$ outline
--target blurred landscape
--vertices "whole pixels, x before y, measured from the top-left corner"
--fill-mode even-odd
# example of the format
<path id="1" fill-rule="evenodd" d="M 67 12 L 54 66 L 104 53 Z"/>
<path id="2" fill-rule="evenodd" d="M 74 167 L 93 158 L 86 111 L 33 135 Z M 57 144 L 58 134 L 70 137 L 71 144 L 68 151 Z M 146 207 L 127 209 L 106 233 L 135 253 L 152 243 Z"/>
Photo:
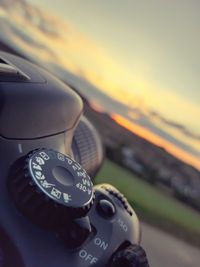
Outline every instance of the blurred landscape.
<path id="1" fill-rule="evenodd" d="M 89 102 L 83 97 L 85 105 L 85 114 L 98 130 L 104 145 L 107 159 L 101 174 L 98 176 L 97 181 L 110 182 L 120 188 L 132 203 L 132 204 L 138 211 L 143 219 L 195 244 L 200 245 L 200 226 L 199 222 L 200 218 L 200 172 L 192 166 L 187 164 L 170 154 L 163 148 L 156 146 L 123 127 L 108 114 L 97 111 L 92 108 Z M 116 164 L 122 166 L 121 173 L 117 168 Z M 138 201 L 136 196 L 140 196 Z M 189 208 L 184 208 L 186 204 Z M 131 192 L 128 193 L 128 187 Z M 138 184 L 139 188 L 135 185 Z M 110 161 L 115 163 L 114 165 Z"/>
<path id="2" fill-rule="evenodd" d="M 150 183 L 158 186 L 161 190 L 168 191 L 165 189 L 171 189 L 170 194 L 200 211 L 200 171 L 194 167 L 178 159 L 161 147 L 156 146 L 132 132 L 125 127 L 122 126 L 108 114 L 96 111 L 91 107 L 87 101 L 85 101 L 85 115 L 91 120 L 98 130 L 102 138 L 106 150 L 106 154 L 109 159 L 126 168 L 131 172 Z"/>

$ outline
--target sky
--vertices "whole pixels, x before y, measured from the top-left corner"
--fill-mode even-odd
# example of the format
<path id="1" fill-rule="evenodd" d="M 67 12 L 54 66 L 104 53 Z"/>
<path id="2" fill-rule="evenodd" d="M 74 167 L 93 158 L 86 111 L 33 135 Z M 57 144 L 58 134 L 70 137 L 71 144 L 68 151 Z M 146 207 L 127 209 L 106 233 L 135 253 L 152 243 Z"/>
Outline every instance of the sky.
<path id="1" fill-rule="evenodd" d="M 90 38 L 100 46 L 114 63 L 121 68 L 121 75 L 115 75 L 112 71 L 106 75 L 107 80 L 110 75 L 120 90 L 127 90 L 129 94 L 139 98 L 151 107 L 156 108 L 163 114 L 176 121 L 182 121 L 186 124 L 194 131 L 200 132 L 200 122 L 196 121 L 195 117 L 200 114 L 200 104 L 199 106 L 200 92 L 199 85 L 200 55 L 199 51 L 200 43 L 200 20 L 199 16 L 200 6 L 200 2 L 192 0 L 158 1 L 111 0 L 109 1 L 90 0 L 84 1 L 80 0 L 72 1 L 65 0 L 55 1 L 44 0 L 42 1 L 30 1 L 37 2 L 60 16 L 65 20 L 71 23 L 79 29 L 82 33 Z M 112 93 L 117 95 L 117 90 L 115 87 Z M 178 104 L 179 110 L 176 109 Z"/>
<path id="2" fill-rule="evenodd" d="M 100 109 L 104 108 L 111 113 L 116 121 L 133 130 L 167 149 L 180 158 L 186 159 L 200 168 L 200 92 L 199 88 L 200 82 L 199 74 L 200 64 L 200 55 L 199 51 L 200 43 L 200 19 L 199 14 L 200 2 L 196 0 L 178 0 L 170 1 L 150 0 L 146 1 L 126 0 L 89 0 L 85 1 L 79 0 L 74 1 L 62 0 L 53 1 L 49 0 L 2 0 L 0 6 L 1 31 L 0 38 L 17 46 L 24 53 L 34 60 L 42 62 L 50 70 L 57 71 L 59 66 L 80 78 L 77 83 L 91 99 L 94 107 Z M 70 78 L 65 71 L 64 76 Z M 110 104 L 106 105 L 108 99 L 110 99 Z M 61 68 L 58 73 L 62 73 Z"/>

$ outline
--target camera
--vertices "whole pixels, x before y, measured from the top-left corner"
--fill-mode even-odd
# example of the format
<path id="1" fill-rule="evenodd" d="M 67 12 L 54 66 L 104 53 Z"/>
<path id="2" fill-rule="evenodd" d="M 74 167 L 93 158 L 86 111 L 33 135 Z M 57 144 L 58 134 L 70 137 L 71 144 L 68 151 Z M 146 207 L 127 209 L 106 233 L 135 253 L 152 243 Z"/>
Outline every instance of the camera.
<path id="1" fill-rule="evenodd" d="M 138 219 L 134 211 L 126 199 L 116 188 L 108 184 L 93 185 L 93 180 L 103 160 L 103 150 L 100 138 L 94 127 L 83 114 L 83 103 L 80 97 L 65 84 L 43 69 L 19 57 L 0 51 L 0 174 L 0 267 L 82 267 L 95 266 L 99 267 L 110 266 L 148 266 L 145 253 L 140 246 L 140 228 Z"/>

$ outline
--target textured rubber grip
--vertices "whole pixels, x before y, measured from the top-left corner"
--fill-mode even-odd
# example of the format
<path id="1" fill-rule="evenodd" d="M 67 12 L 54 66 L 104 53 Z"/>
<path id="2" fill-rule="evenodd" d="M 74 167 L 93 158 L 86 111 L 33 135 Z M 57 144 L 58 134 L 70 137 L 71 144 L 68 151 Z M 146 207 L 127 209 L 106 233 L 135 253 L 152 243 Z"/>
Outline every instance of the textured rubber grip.
<path id="1" fill-rule="evenodd" d="M 98 133 L 94 126 L 91 124 L 87 118 L 83 116 L 80 122 L 75 131 L 72 144 L 72 149 L 74 156 L 75 160 L 78 161 L 87 172 L 90 176 L 92 178 L 94 178 L 102 164 L 103 158 L 103 147 L 102 142 Z"/>

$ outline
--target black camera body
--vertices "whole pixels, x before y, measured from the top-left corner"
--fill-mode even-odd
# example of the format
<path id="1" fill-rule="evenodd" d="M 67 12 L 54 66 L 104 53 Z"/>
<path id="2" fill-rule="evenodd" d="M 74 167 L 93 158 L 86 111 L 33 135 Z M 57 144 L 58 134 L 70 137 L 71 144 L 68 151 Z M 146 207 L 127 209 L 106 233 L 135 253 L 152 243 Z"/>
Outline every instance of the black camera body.
<path id="1" fill-rule="evenodd" d="M 103 151 L 100 139 L 94 127 L 83 115 L 83 104 L 81 98 L 66 85 L 44 70 L 16 56 L 1 52 L 0 57 L 0 171 L 0 266 L 7 267 L 53 267 L 120 266 L 117 258 L 113 264 L 113 255 L 131 246 L 140 242 L 140 231 L 139 224 L 136 214 L 122 194 L 112 186 L 105 184 L 93 186 L 92 180 L 101 165 L 103 155 Z"/>

